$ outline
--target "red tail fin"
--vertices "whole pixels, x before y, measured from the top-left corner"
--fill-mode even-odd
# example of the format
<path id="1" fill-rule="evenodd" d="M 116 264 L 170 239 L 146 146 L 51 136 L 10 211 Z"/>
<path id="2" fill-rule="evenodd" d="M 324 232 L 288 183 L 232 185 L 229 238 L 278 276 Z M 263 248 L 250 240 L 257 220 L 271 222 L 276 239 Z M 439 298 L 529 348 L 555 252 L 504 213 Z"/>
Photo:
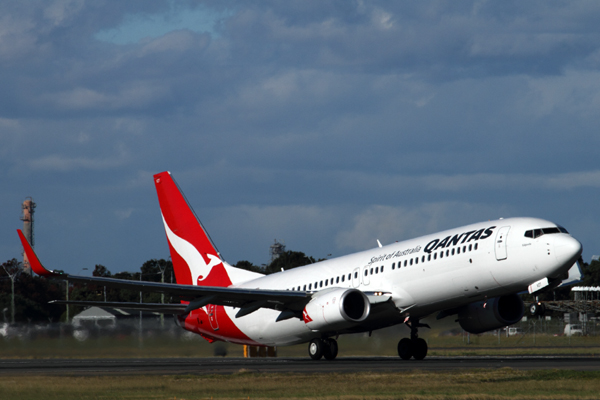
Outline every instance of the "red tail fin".
<path id="1" fill-rule="evenodd" d="M 181 284 L 186 284 L 204 286 L 231 286 L 231 281 L 214 245 L 169 172 L 165 171 L 154 175 L 154 179 L 172 260 L 177 282 Z"/>

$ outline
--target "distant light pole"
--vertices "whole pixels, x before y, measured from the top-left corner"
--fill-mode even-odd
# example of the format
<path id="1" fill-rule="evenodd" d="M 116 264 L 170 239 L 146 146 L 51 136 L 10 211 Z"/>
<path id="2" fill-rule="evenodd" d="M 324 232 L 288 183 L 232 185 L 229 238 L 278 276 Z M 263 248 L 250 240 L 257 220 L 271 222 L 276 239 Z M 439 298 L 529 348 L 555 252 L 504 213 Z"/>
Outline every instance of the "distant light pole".
<path id="1" fill-rule="evenodd" d="M 69 303 L 68 305 L 69 297 L 69 283 L 68 278 L 66 281 L 65 279 L 66 287 L 66 302 L 67 300 L 66 309 L 66 323 L 70 322 L 69 321 Z"/>
<path id="2" fill-rule="evenodd" d="M 142 311 L 140 308 L 139 317 L 139 345 L 142 346 L 142 336 L 143 332 L 142 315 Z M 140 289 L 140 304 L 142 304 L 143 300 L 142 296 L 142 292 Z M 140 269 L 140 282 L 142 282 L 142 272 Z"/>
<path id="3" fill-rule="evenodd" d="M 160 269 L 161 273 L 161 283 L 165 284 L 164 283 L 164 274 L 166 269 L 166 265 L 162 265 L 159 263 L 158 265 Z M 161 328 L 164 328 L 164 315 L 161 311 L 160 318 L 161 324 Z M 164 293 L 165 292 L 161 293 L 161 303 L 164 304 Z"/>
<path id="4" fill-rule="evenodd" d="M 11 290 L 12 294 L 11 299 L 11 324 L 15 324 L 15 296 L 14 285 L 15 279 L 19 274 L 21 271 L 17 264 L 16 268 L 12 268 L 11 271 L 7 270 L 5 265 L 3 263 L 3 267 L 5 271 L 11 280 Z"/>

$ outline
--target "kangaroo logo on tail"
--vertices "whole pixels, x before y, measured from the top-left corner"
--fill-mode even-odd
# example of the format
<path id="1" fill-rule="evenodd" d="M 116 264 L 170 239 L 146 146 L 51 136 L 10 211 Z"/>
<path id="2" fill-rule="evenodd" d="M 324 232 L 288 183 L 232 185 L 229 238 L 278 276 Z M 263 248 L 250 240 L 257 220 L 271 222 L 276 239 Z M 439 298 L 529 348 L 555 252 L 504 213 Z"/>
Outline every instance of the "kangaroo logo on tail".
<path id="1" fill-rule="evenodd" d="M 154 175 L 154 179 L 164 226 L 170 249 L 176 279 L 178 283 L 183 284 L 205 286 L 220 286 L 225 287 L 231 285 L 231 281 L 220 257 L 212 241 L 176 183 L 168 171 Z"/>
<path id="2" fill-rule="evenodd" d="M 200 282 L 208 277 L 213 267 L 222 263 L 221 259 L 214 255 L 208 253 L 206 254 L 210 261 L 208 265 L 206 263 L 203 256 L 200 253 L 193 245 L 184 239 L 176 235 L 169 227 L 163 215 L 163 221 L 168 240 L 173 248 L 186 262 L 192 274 L 192 285 L 201 285 Z"/>

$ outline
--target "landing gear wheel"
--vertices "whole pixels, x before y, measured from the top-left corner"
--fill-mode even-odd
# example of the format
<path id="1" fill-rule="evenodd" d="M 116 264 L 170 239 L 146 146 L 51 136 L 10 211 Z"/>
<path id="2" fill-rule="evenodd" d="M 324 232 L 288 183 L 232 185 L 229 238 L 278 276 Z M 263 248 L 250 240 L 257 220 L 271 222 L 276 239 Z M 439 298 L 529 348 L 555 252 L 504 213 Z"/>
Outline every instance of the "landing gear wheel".
<path id="1" fill-rule="evenodd" d="M 529 313 L 530 311 L 531 316 L 543 316 L 545 312 L 545 305 L 542 303 L 532 303 L 529 308 Z"/>
<path id="2" fill-rule="evenodd" d="M 324 342 L 320 339 L 315 339 L 311 340 L 308 347 L 308 351 L 310 356 L 313 360 L 319 360 L 322 358 L 323 354 L 324 346 Z"/>
<path id="3" fill-rule="evenodd" d="M 338 345 L 336 340 L 334 339 L 326 339 L 328 340 L 324 340 L 323 353 L 324 358 L 328 360 L 333 360 L 337 357 L 338 351 Z"/>
<path id="4" fill-rule="evenodd" d="M 398 354 L 402 360 L 408 360 L 412 357 L 413 353 L 413 348 L 411 340 L 407 338 L 404 338 L 399 341 L 398 346 Z"/>
<path id="5" fill-rule="evenodd" d="M 428 349 L 427 343 L 424 339 L 420 338 L 416 339 L 411 341 L 411 342 L 414 360 L 422 360 L 426 357 Z"/>

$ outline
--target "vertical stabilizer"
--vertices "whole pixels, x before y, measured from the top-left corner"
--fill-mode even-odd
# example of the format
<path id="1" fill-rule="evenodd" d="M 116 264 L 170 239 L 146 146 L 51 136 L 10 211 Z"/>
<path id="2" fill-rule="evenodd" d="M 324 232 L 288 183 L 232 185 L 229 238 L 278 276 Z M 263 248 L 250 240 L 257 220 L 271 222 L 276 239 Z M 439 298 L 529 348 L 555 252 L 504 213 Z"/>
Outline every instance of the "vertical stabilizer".
<path id="1" fill-rule="evenodd" d="M 231 286 L 231 281 L 224 266 L 219 254 L 207 233 L 169 172 L 165 171 L 153 176 L 157 192 L 162 216 L 177 282 L 183 284 L 206 286 Z"/>

